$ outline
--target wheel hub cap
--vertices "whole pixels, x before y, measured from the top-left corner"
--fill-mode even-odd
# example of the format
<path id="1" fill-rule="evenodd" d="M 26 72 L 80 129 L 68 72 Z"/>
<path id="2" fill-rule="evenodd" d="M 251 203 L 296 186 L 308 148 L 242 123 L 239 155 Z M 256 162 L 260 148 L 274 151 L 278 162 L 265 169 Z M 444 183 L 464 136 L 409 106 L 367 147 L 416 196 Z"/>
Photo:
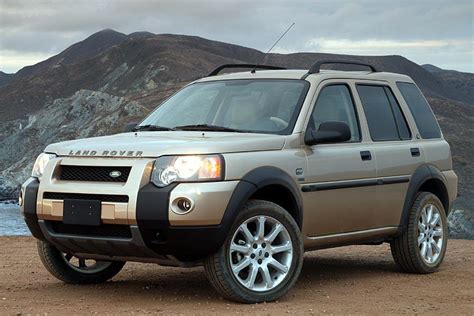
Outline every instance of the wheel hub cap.
<path id="1" fill-rule="evenodd" d="M 435 264 L 440 257 L 444 241 L 445 240 L 443 226 L 439 209 L 434 205 L 428 203 L 421 212 L 418 223 L 418 245 L 421 257 L 427 264 Z"/>
<path id="2" fill-rule="evenodd" d="M 277 220 L 268 216 L 256 216 L 247 220 L 238 227 L 233 236 L 229 250 L 229 256 L 233 274 L 240 284 L 250 290 L 260 292 L 271 290 L 280 284 L 285 278 L 289 272 L 292 263 L 293 253 L 293 248 L 290 236 L 286 228 Z"/>
<path id="3" fill-rule="evenodd" d="M 112 262 L 104 261 L 98 261 L 91 259 L 86 259 L 77 257 L 71 254 L 62 253 L 62 257 L 63 259 L 69 267 L 81 273 L 90 274 L 97 273 L 102 271 L 110 266 Z"/>

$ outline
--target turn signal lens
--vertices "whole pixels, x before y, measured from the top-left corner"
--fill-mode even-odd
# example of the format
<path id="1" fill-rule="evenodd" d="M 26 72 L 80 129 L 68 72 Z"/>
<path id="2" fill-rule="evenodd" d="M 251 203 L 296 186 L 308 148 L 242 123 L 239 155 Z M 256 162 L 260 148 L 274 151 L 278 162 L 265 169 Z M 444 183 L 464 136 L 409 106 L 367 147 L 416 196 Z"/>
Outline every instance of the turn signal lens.
<path id="1" fill-rule="evenodd" d="M 199 170 L 199 178 L 202 179 L 220 179 L 222 170 L 221 160 L 220 156 L 209 156 L 202 160 L 201 168 Z"/>
<path id="2" fill-rule="evenodd" d="M 37 158 L 33 166 L 33 168 L 31 176 L 37 178 L 40 182 L 41 180 L 46 166 L 50 160 L 56 157 L 56 155 L 52 154 L 45 153 L 41 153 Z"/>

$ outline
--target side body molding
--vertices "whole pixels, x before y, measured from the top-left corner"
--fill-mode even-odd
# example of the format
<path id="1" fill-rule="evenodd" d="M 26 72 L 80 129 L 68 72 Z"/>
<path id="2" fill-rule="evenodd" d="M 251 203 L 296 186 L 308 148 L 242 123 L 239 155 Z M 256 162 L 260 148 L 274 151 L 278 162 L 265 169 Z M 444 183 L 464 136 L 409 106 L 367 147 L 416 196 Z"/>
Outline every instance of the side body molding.
<path id="1" fill-rule="evenodd" d="M 407 191 L 400 222 L 399 234 L 404 232 L 407 226 L 409 216 L 411 208 L 413 203 L 416 198 L 417 193 L 426 181 L 436 179 L 442 183 L 442 187 L 443 193 L 446 197 L 448 196 L 447 189 L 447 182 L 445 178 L 440 170 L 434 166 L 429 164 L 424 164 L 417 168 L 411 177 L 409 186 Z M 444 205 L 448 214 L 450 209 L 449 198 L 447 202 L 440 198 Z"/>

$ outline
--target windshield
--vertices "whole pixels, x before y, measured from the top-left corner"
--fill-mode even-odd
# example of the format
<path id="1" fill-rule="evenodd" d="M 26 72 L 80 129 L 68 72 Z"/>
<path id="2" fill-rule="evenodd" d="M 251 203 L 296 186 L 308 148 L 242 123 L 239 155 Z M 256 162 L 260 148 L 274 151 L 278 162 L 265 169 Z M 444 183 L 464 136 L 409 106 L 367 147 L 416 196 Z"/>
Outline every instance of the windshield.
<path id="1" fill-rule="evenodd" d="M 308 82 L 301 80 L 252 80 L 228 80 L 196 83 L 186 87 L 167 100 L 153 112 L 139 125 L 138 129 L 161 130 L 206 130 L 285 134 L 290 134 L 292 130 L 309 86 Z"/>

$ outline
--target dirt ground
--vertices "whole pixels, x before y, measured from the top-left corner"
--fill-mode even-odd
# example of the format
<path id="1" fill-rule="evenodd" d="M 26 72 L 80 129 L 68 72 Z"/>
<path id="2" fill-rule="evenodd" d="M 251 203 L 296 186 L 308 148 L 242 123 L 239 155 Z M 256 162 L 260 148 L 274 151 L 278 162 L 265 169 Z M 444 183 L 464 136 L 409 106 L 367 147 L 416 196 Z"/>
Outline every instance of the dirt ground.
<path id="1" fill-rule="evenodd" d="M 151 264 L 128 263 L 119 275 L 105 284 L 89 286 L 65 285 L 49 275 L 43 267 L 36 253 L 35 240 L 27 237 L 0 237 L 0 315 L 53 314 L 61 315 L 84 314 L 221 314 L 225 313 L 270 315 L 291 313 L 302 314 L 416 314 L 424 313 L 437 314 L 474 314 L 474 241 L 450 240 L 446 259 L 439 272 L 431 275 L 412 275 L 400 273 L 393 262 L 388 245 L 372 246 L 353 246 L 307 253 L 301 276 L 294 289 L 278 302 L 249 305 L 236 304 L 222 299 L 209 285 L 201 268 L 185 269 L 162 267 Z"/>

